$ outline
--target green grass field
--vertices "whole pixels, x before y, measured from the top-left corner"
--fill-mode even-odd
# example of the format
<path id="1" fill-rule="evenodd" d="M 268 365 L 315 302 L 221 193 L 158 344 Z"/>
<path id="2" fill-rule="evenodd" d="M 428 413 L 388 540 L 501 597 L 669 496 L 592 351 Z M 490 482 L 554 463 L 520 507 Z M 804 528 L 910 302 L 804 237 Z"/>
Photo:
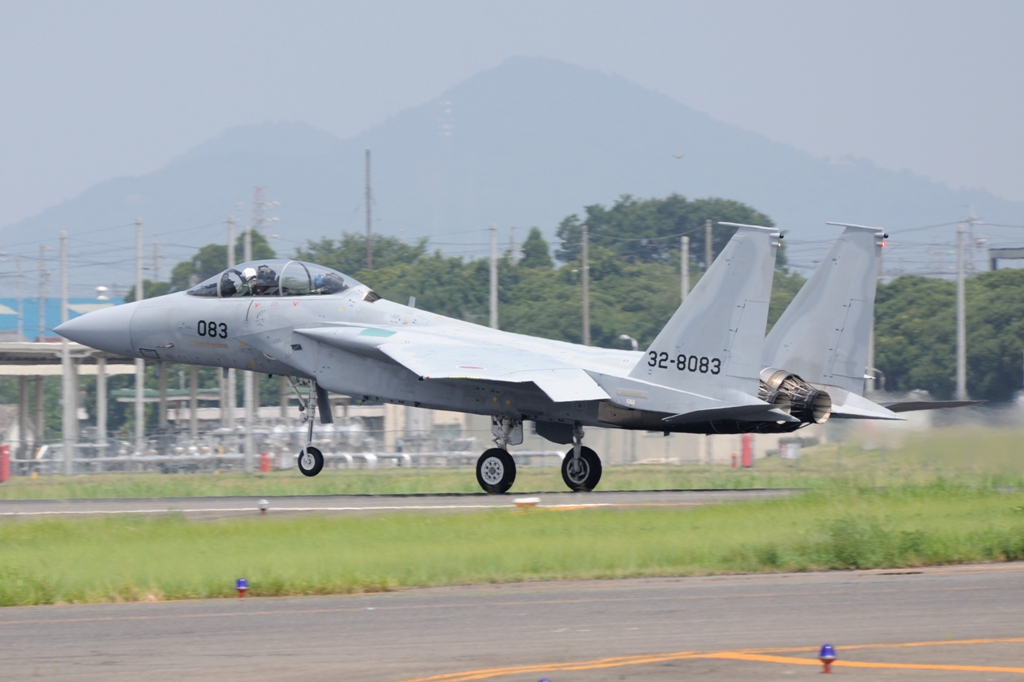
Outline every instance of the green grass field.
<path id="1" fill-rule="evenodd" d="M 125 517 L 78 520 L 9 521 L 0 523 L 0 605 L 219 597 L 232 596 L 235 577 L 247 577 L 253 595 L 298 595 L 390 590 L 406 587 L 553 579 L 576 579 L 910 566 L 1024 559 L 1024 492 L 1005 493 L 947 483 L 874 490 L 836 486 L 789 498 L 676 509 L 498 511 L 443 514 L 387 514 L 364 517 L 260 518 L 214 522 L 193 521 L 177 516 L 158 518 Z"/>
<path id="2" fill-rule="evenodd" d="M 1024 487 L 1024 455 L 1019 443 L 1024 442 L 1024 429 L 959 427 L 908 435 L 901 447 L 863 450 L 857 445 L 831 443 L 805 449 L 799 465 L 775 457 L 758 460 L 752 470 L 725 467 L 648 465 L 606 466 L 599 490 L 617 490 L 777 488 L 782 487 L 814 488 L 848 485 L 856 487 L 923 484 L 938 480 L 950 480 L 978 487 L 997 485 Z M 0 499 L 40 499 L 162 497 L 433 493 L 479 493 L 473 469 L 406 469 L 384 468 L 375 471 L 327 469 L 314 479 L 305 478 L 296 470 L 250 475 L 236 473 L 158 474 L 99 474 L 70 477 L 55 475 L 37 478 L 17 477 L 0 486 Z M 522 468 L 511 493 L 566 490 L 557 468 Z"/>

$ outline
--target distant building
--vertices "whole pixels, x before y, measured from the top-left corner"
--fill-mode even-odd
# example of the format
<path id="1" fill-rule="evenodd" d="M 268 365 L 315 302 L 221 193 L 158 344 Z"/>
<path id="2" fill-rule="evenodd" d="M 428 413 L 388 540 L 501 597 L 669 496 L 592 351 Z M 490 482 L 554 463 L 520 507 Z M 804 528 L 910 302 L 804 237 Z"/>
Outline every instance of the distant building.
<path id="1" fill-rule="evenodd" d="M 55 339 L 60 338 L 52 330 L 61 323 L 61 301 L 59 297 L 50 297 L 45 300 L 45 327 L 43 335 L 39 333 L 39 299 L 27 297 L 21 300 L 22 338 L 18 337 L 19 300 L 15 298 L 0 298 L 0 341 L 10 341 L 46 339 Z M 105 300 L 93 298 L 69 298 L 68 303 L 69 320 L 85 313 L 123 303 L 123 298 L 118 297 Z"/>

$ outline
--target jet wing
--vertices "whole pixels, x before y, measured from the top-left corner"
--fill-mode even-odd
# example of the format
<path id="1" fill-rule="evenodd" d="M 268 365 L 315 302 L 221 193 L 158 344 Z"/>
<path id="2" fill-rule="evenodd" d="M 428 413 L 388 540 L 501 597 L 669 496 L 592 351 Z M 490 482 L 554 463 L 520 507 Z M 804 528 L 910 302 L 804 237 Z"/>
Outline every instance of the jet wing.
<path id="1" fill-rule="evenodd" d="M 520 383 L 534 382 L 553 402 L 566 402 L 610 399 L 608 395 L 584 370 L 553 358 L 524 350 L 490 345 L 440 344 L 428 343 L 385 343 L 377 347 L 381 352 L 424 379 L 460 379 Z"/>

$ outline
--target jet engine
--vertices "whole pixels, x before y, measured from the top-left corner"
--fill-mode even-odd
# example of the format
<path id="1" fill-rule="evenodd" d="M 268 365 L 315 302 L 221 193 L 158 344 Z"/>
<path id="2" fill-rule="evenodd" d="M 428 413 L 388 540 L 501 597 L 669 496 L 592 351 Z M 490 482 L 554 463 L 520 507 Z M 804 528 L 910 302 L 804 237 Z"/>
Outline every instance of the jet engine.
<path id="1" fill-rule="evenodd" d="M 789 406 L 789 413 L 803 423 L 821 424 L 827 421 L 831 414 L 832 401 L 828 393 L 814 387 L 796 375 L 776 368 L 765 368 L 760 374 L 759 393 L 758 397 L 766 402 L 783 406 Z"/>

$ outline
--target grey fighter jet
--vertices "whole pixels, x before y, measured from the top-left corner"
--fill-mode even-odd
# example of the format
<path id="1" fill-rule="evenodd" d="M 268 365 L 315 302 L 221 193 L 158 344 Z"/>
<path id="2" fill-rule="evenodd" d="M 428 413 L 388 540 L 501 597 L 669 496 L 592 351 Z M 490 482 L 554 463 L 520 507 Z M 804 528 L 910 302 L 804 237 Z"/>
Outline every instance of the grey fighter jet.
<path id="1" fill-rule="evenodd" d="M 506 447 L 521 443 L 523 419 L 535 421 L 538 434 L 558 444 L 573 444 L 562 463 L 562 476 L 570 490 L 591 491 L 601 478 L 601 459 L 583 444 L 585 426 L 701 433 L 755 430 L 766 425 L 801 425 L 790 404 L 759 398 L 761 360 L 779 232 L 773 228 L 729 224 L 736 233 L 646 352 L 604 349 L 503 332 L 391 302 L 346 275 L 308 262 L 276 260 L 256 261 L 231 268 L 189 290 L 89 313 L 59 326 L 56 332 L 82 344 L 130 357 L 246 370 L 293 378 L 310 385 L 309 399 L 299 398 L 310 425 L 307 443 L 297 456 L 301 473 L 313 477 L 323 468 L 323 454 L 310 444 L 317 407 L 323 424 L 332 421 L 328 390 L 360 399 L 490 415 L 496 446 L 484 452 L 477 462 L 477 480 L 488 493 L 505 493 L 515 481 L 515 464 Z"/>

